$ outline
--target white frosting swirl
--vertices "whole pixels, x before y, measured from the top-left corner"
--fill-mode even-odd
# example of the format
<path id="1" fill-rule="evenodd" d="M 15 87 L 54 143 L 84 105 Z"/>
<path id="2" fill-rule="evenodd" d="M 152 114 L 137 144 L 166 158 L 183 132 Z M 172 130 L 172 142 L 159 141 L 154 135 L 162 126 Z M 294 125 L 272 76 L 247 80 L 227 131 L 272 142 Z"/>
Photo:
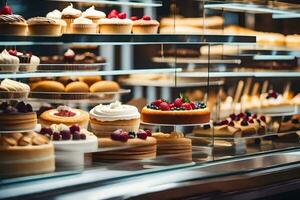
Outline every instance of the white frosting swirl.
<path id="1" fill-rule="evenodd" d="M 127 19 L 111 18 L 112 19 L 108 18 L 104 18 L 106 19 L 101 19 L 99 20 L 99 24 L 133 24 L 133 21 L 131 19 Z"/>
<path id="2" fill-rule="evenodd" d="M 13 64 L 18 65 L 19 63 L 19 58 L 15 56 L 10 55 L 5 48 L 1 53 L 0 56 L 0 64 Z"/>
<path id="3" fill-rule="evenodd" d="M 72 49 L 68 49 L 64 54 L 64 56 L 74 56 L 75 54 L 75 53 Z"/>
<path id="4" fill-rule="evenodd" d="M 87 9 L 87 10 L 82 13 L 82 16 L 88 18 L 96 18 L 100 19 L 101 18 L 105 18 L 106 16 L 107 15 L 103 12 L 97 10 L 96 11 L 94 6 L 91 6 L 91 7 Z"/>
<path id="5" fill-rule="evenodd" d="M 74 24 L 93 24 L 93 21 L 87 18 L 83 17 L 78 17 L 80 18 L 76 18 L 73 23 Z"/>
<path id="6" fill-rule="evenodd" d="M 56 9 L 52 11 L 47 14 L 46 17 L 52 19 L 61 19 L 62 13 L 58 10 Z"/>
<path id="7" fill-rule="evenodd" d="M 111 121 L 124 120 L 128 120 L 140 118 L 140 113 L 139 113 L 137 108 L 133 106 L 129 105 L 123 105 L 118 101 L 115 102 L 108 105 L 105 105 L 101 104 L 93 108 L 90 112 L 90 114 L 91 118 L 102 121 Z"/>
<path id="8" fill-rule="evenodd" d="M 62 15 L 69 15 L 74 16 L 81 15 L 81 11 L 77 9 L 73 8 L 73 4 L 71 2 L 70 5 L 64 9 L 62 11 Z"/>
<path id="9" fill-rule="evenodd" d="M 0 86 L 1 86 L 8 89 L 10 91 L 20 91 L 29 92 L 30 90 L 30 89 L 29 85 L 23 83 L 8 79 L 4 79 L 1 83 Z"/>

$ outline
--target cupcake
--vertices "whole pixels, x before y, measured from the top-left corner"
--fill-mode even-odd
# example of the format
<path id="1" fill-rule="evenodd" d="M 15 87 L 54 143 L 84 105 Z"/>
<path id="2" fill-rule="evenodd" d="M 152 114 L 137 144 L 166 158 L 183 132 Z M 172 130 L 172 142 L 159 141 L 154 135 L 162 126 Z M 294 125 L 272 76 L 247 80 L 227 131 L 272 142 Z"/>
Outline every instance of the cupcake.
<path id="1" fill-rule="evenodd" d="M 126 13 L 122 12 L 123 13 L 118 13 L 118 11 L 114 10 L 112 10 L 108 16 L 108 18 L 102 19 L 99 20 L 99 27 L 100 33 L 107 34 L 130 34 L 131 32 L 133 23 L 132 20 L 128 19 L 126 19 Z"/>
<path id="2" fill-rule="evenodd" d="M 38 57 L 34 55 L 30 52 L 18 52 L 15 50 L 9 50 L 9 54 L 18 58 L 19 58 L 20 68 L 19 66 L 19 71 L 35 71 L 37 70 L 37 66 L 40 64 L 40 59 Z"/>
<path id="3" fill-rule="evenodd" d="M 50 35 L 57 36 L 61 35 L 61 25 L 55 20 L 44 17 L 33 17 L 35 18 L 31 18 L 27 21 L 28 25 L 28 35 Z"/>
<path id="4" fill-rule="evenodd" d="M 71 25 L 71 31 L 72 33 L 87 34 L 92 34 L 97 32 L 97 26 L 92 20 L 82 17 L 78 17 L 80 18 L 76 18 Z"/>
<path id="5" fill-rule="evenodd" d="M 147 16 L 144 16 L 140 19 L 134 16 L 135 17 L 131 17 L 132 22 L 133 20 L 133 25 L 132 32 L 135 34 L 156 34 L 158 32 L 159 22 L 156 20 L 152 20 L 151 17 Z"/>
<path id="6" fill-rule="evenodd" d="M 62 35 L 64 33 L 66 33 L 67 25 L 67 23 L 63 20 L 61 19 L 62 15 L 62 13 L 58 10 L 56 9 L 52 11 L 47 14 L 46 17 L 47 18 L 55 20 L 61 25 L 61 31 Z"/>
<path id="7" fill-rule="evenodd" d="M 75 19 L 81 16 L 81 11 L 73 8 L 73 4 L 71 3 L 69 6 L 62 10 L 62 14 L 61 19 L 63 19 L 67 24 L 67 33 L 71 33 L 71 24 L 73 23 L 74 19 Z"/>
<path id="8" fill-rule="evenodd" d="M 82 16 L 91 20 L 97 25 L 97 32 L 99 32 L 99 20 L 102 19 L 106 18 L 106 14 L 103 12 L 97 10 L 96 11 L 94 6 L 91 6 L 91 7 L 87 9 L 87 10 L 82 13 Z"/>
<path id="9" fill-rule="evenodd" d="M 27 25 L 26 21 L 22 16 L 13 14 L 13 11 L 7 4 L 3 6 L 0 11 L 0 34 L 19 35 L 26 35 L 27 29 Z"/>
<path id="10" fill-rule="evenodd" d="M 122 129 L 129 132 L 137 132 L 139 128 L 140 120 L 140 114 L 137 108 L 133 106 L 129 105 L 122 105 L 119 101 L 106 105 L 101 104 L 93 108 L 90 112 L 90 125 L 93 132 L 99 137 L 110 137 L 111 133 L 112 133 L 117 129 Z"/>
<path id="11" fill-rule="evenodd" d="M 1 52 L 0 57 L 0 71 L 5 72 L 17 72 L 19 68 L 19 59 L 17 57 L 10 55 L 8 51 L 5 49 Z"/>
<path id="12" fill-rule="evenodd" d="M 5 79 L 1 82 L 0 87 L 0 91 L 2 91 L 1 96 L 1 97 L 8 98 L 27 98 L 30 91 L 30 89 L 29 85 L 23 83 L 8 79 Z"/>

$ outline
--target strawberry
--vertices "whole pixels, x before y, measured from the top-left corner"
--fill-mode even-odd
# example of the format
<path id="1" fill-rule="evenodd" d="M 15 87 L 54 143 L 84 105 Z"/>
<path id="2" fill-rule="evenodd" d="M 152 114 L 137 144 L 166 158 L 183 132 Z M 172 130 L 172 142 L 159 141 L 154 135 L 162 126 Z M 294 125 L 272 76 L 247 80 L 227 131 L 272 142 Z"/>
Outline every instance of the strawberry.
<path id="1" fill-rule="evenodd" d="M 15 50 L 9 50 L 8 53 L 13 56 L 17 56 L 17 51 Z"/>
<path id="2" fill-rule="evenodd" d="M 174 108 L 175 107 L 174 103 L 170 103 L 169 105 L 170 109 Z"/>
<path id="3" fill-rule="evenodd" d="M 194 102 L 190 102 L 190 104 L 193 110 L 196 109 L 196 106 Z"/>
<path id="4" fill-rule="evenodd" d="M 119 13 L 117 10 L 113 9 L 108 15 L 108 18 L 117 18 Z"/>
<path id="5" fill-rule="evenodd" d="M 151 17 L 149 16 L 143 16 L 142 18 L 143 20 L 147 20 L 147 21 L 151 20 Z"/>
<path id="6" fill-rule="evenodd" d="M 177 98 L 174 102 L 175 107 L 181 107 L 183 103 L 183 100 L 181 98 Z"/>
<path id="7" fill-rule="evenodd" d="M 133 16 L 132 15 L 131 20 L 134 21 L 138 20 L 138 17 L 137 16 Z"/>
<path id="8" fill-rule="evenodd" d="M 167 104 L 169 103 L 163 102 L 159 105 L 159 108 L 163 111 L 169 111 L 170 109 L 169 105 Z"/>
<path id="9" fill-rule="evenodd" d="M 1 8 L 0 13 L 0 14 L 5 15 L 9 15 L 13 14 L 12 8 L 10 7 L 6 4 L 6 5 Z"/>
<path id="10" fill-rule="evenodd" d="M 122 12 L 118 14 L 118 18 L 121 19 L 126 19 L 127 16 L 125 12 Z"/>
<path id="11" fill-rule="evenodd" d="M 187 110 L 192 110 L 192 107 L 190 103 L 186 103 L 182 104 L 182 106 L 183 107 Z"/>
<path id="12" fill-rule="evenodd" d="M 158 107 L 160 106 L 160 104 L 164 101 L 161 99 L 157 99 L 159 100 L 155 100 L 155 101 L 151 103 L 154 105 Z"/>

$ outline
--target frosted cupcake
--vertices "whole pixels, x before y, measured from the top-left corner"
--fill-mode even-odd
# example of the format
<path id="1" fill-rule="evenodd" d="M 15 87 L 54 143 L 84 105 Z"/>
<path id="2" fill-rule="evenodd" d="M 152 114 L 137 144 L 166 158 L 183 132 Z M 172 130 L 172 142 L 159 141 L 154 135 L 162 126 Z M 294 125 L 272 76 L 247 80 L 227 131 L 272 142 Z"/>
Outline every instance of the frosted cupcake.
<path id="1" fill-rule="evenodd" d="M 97 32 L 97 25 L 91 20 L 83 17 L 79 17 L 78 19 L 77 17 L 71 25 L 71 32 L 74 33 L 88 34 L 92 34 Z"/>
<path id="2" fill-rule="evenodd" d="M 122 105 L 119 101 L 106 105 L 101 104 L 93 108 L 90 112 L 90 123 L 93 134 L 94 133 L 99 137 L 110 137 L 111 133 L 118 129 L 122 129 L 129 132 L 137 132 L 139 128 L 140 120 L 140 114 L 137 108 L 133 106 L 129 105 Z"/>
<path id="3" fill-rule="evenodd" d="M 67 28 L 67 23 L 63 20 L 61 19 L 62 15 L 62 13 L 58 10 L 56 9 L 52 11 L 47 14 L 46 17 L 47 18 L 55 20 L 59 23 L 60 23 L 61 27 L 61 33 L 65 33 Z"/>
<path id="4" fill-rule="evenodd" d="M 123 13 L 118 13 L 118 11 L 114 10 L 112 10 L 108 16 L 108 18 L 102 19 L 99 20 L 99 25 L 100 33 L 107 34 L 130 34 L 131 32 L 133 23 L 132 20 L 128 19 L 125 18 L 127 17 L 126 13 L 122 12 Z"/>
<path id="5" fill-rule="evenodd" d="M 133 25 L 132 32 L 135 34 L 156 34 L 158 32 L 159 22 L 156 20 L 152 20 L 151 17 L 147 16 L 144 16 L 140 19 L 134 16 L 135 17 L 131 17 L 132 22 L 133 20 Z"/>
<path id="6" fill-rule="evenodd" d="M 73 8 L 73 4 L 71 3 L 69 6 L 62 10 L 62 14 L 61 19 L 63 19 L 67 24 L 67 33 L 70 33 L 71 31 L 71 25 L 75 19 L 81 16 L 81 11 L 77 9 Z"/>
<path id="7" fill-rule="evenodd" d="M 44 17 L 33 17 L 35 18 L 31 18 L 27 21 L 28 25 L 28 35 L 50 35 L 57 36 L 61 35 L 61 24 L 56 21 L 55 20 Z"/>
<path id="8" fill-rule="evenodd" d="M 96 11 L 94 6 L 91 6 L 91 7 L 87 9 L 87 10 L 82 13 L 82 16 L 91 20 L 97 25 L 97 32 L 99 32 L 99 20 L 102 19 L 106 18 L 106 14 L 103 12 L 97 10 Z"/>
<path id="9" fill-rule="evenodd" d="M 19 58 L 18 58 L 14 56 L 10 55 L 6 49 L 5 49 L 1 52 L 0 57 L 0 71 L 5 72 L 14 72 L 18 71 L 19 67 Z"/>

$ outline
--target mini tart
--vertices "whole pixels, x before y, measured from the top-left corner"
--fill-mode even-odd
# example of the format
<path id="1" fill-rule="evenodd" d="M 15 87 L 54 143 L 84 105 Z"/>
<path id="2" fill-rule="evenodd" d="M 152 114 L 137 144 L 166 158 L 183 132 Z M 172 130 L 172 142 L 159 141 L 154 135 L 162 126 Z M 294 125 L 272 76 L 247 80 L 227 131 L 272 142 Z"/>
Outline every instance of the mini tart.
<path id="1" fill-rule="evenodd" d="M 65 87 L 62 83 L 55 81 L 40 81 L 36 83 L 33 83 L 31 86 L 31 90 L 34 91 L 30 94 L 33 96 L 31 97 L 40 98 L 59 99 L 61 97 L 61 93 L 65 91 Z"/>
<path id="2" fill-rule="evenodd" d="M 133 23 L 132 20 L 128 19 L 111 18 L 111 19 L 106 18 L 104 19 L 100 19 L 99 22 L 99 29 L 101 34 L 130 34 L 132 30 Z"/>
<path id="3" fill-rule="evenodd" d="M 90 92 L 94 92 L 92 93 L 99 92 L 114 92 L 119 91 L 120 88 L 118 83 L 113 81 L 100 81 L 95 83 L 90 86 Z"/>
<path id="4" fill-rule="evenodd" d="M 157 34 L 158 32 L 159 22 L 156 20 L 147 20 L 139 19 L 141 20 L 137 20 L 133 21 L 133 22 L 132 32 L 135 34 Z"/>
<path id="5" fill-rule="evenodd" d="M 65 99 L 84 99 L 89 97 L 88 93 L 89 91 L 89 87 L 86 83 L 77 81 L 73 82 L 72 82 L 67 85 L 66 84 L 65 90 L 66 94 L 62 94 L 62 97 Z M 69 93 L 71 94 L 68 94 Z"/>
<path id="6" fill-rule="evenodd" d="M 93 34 L 97 32 L 97 26 L 92 20 L 82 17 L 78 17 L 80 18 L 76 18 L 71 25 L 71 32 L 77 34 Z"/>
<path id="7" fill-rule="evenodd" d="M 159 132 L 160 133 L 154 133 L 153 132 L 152 137 L 156 138 L 157 142 L 157 155 L 160 156 L 168 156 L 165 158 L 169 159 L 191 161 L 192 159 L 192 143 L 191 139 L 187 138 L 186 139 L 182 133 L 173 132 L 169 134 L 167 134 Z"/>
<path id="8" fill-rule="evenodd" d="M 52 144 L 47 137 L 38 134 L 32 131 L 24 133 L 8 133 L 0 135 L 0 177 L 10 177 L 30 175 L 54 172 L 55 168 L 54 149 L 53 144 Z"/>
<path id="9" fill-rule="evenodd" d="M 13 15 L 0 15 L 0 34 L 15 35 L 26 35 L 27 33 L 27 24 L 25 19 L 21 16 L 12 14 Z"/>
<path id="10" fill-rule="evenodd" d="M 151 137 L 146 137 L 148 138 L 144 140 L 138 138 L 130 139 L 126 142 L 117 141 L 110 138 L 98 138 L 98 147 L 103 151 L 95 153 L 92 154 L 93 158 L 93 160 L 98 161 L 108 161 L 131 160 L 154 159 L 156 158 L 156 145 L 157 143 L 155 138 Z"/>
<path id="11" fill-rule="evenodd" d="M 53 124 L 64 124 L 68 126 L 70 126 L 74 124 L 78 124 L 81 127 L 85 128 L 87 127 L 89 118 L 89 114 L 86 112 L 82 110 L 76 109 L 70 109 L 72 110 L 70 111 L 75 113 L 75 116 L 58 116 L 54 114 L 60 112 L 56 109 L 52 109 L 47 111 L 46 111 L 41 114 L 39 120 L 42 126 L 45 127 L 49 127 Z"/>
<path id="12" fill-rule="evenodd" d="M 18 112 L 16 113 L 0 113 L 0 123 L 1 131 L 15 131 L 30 130 L 34 129 L 37 123 L 37 116 L 35 112 L 22 113 Z"/>
<path id="13" fill-rule="evenodd" d="M 27 21 L 28 25 L 28 35 L 46 35 L 57 36 L 61 35 L 61 24 L 58 22 L 54 20 L 46 18 L 47 17 L 33 17 L 35 18 L 31 18 Z"/>
<path id="14" fill-rule="evenodd" d="M 142 121 L 147 123 L 168 124 L 191 124 L 208 123 L 210 120 L 210 112 L 208 108 L 199 109 L 191 110 L 168 111 L 164 111 L 151 109 L 144 107 L 141 112 L 141 117 Z"/>

